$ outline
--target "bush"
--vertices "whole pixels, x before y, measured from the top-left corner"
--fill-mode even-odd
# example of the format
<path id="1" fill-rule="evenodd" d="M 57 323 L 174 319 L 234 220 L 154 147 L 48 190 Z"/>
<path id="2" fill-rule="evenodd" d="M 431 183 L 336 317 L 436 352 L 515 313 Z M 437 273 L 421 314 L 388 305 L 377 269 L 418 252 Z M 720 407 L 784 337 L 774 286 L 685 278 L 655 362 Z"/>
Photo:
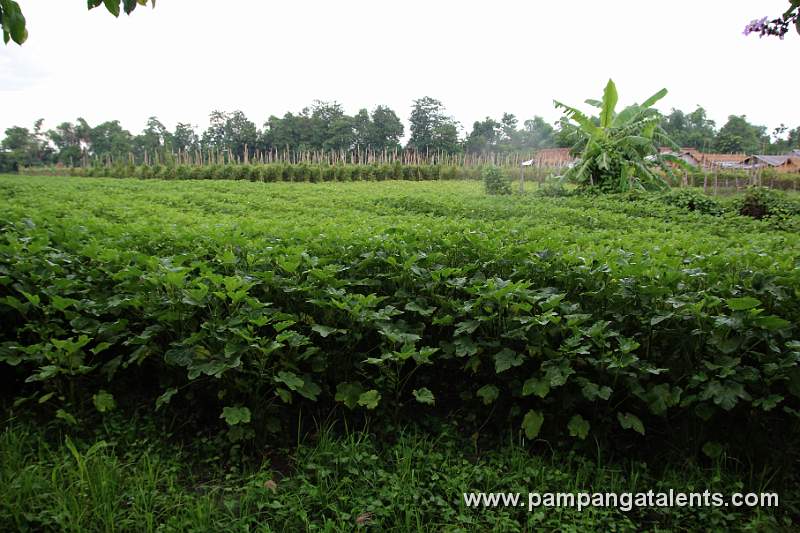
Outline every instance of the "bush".
<path id="1" fill-rule="evenodd" d="M 536 195 L 548 197 L 564 197 L 571 195 L 570 191 L 565 188 L 563 182 L 558 179 L 551 179 L 542 184 L 540 188 L 536 191 Z"/>
<path id="2" fill-rule="evenodd" d="M 784 193 L 772 190 L 762 187 L 750 187 L 736 206 L 740 215 L 761 219 L 772 216 L 779 216 L 792 215 L 798 213 L 798 207 L 795 202 L 791 202 Z"/>
<path id="3" fill-rule="evenodd" d="M 497 166 L 486 166 L 482 172 L 482 176 L 487 194 L 494 195 L 507 195 L 512 193 L 511 186 L 508 180 Z"/>
<path id="4" fill-rule="evenodd" d="M 661 201 L 669 205 L 672 205 L 690 211 L 695 211 L 700 213 L 718 216 L 723 213 L 723 209 L 720 203 L 716 200 L 701 192 L 688 189 L 680 189 L 672 191 L 661 196 Z"/>

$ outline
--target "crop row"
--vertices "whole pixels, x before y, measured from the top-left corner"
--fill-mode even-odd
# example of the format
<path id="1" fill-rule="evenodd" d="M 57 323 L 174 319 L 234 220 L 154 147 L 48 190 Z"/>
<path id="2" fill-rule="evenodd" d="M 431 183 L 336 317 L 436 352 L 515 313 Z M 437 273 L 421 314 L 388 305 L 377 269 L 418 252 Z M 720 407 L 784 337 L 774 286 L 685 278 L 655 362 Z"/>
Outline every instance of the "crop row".
<path id="1" fill-rule="evenodd" d="M 800 418 L 800 240 L 796 234 L 771 230 L 763 223 L 743 217 L 715 218 L 670 207 L 638 206 L 635 201 L 582 198 L 485 198 L 476 184 L 384 184 L 380 191 L 354 184 L 315 188 L 286 184 L 265 190 L 248 184 L 222 188 L 212 183 L 141 184 L 109 180 L 23 183 L 7 180 L 0 191 L 15 202 L 3 204 L 0 252 L 0 364 L 10 365 L 4 379 L 15 394 L 71 420 L 70 406 L 91 396 L 98 410 L 112 409 L 116 398 L 132 396 L 156 409 L 182 409 L 226 420 L 231 440 L 246 439 L 265 431 L 278 431 L 295 413 L 339 405 L 347 413 L 377 413 L 384 419 L 411 413 L 463 413 L 467 422 L 518 426 L 528 438 L 668 441 L 716 452 L 745 443 L 753 450 L 766 450 L 797 435 Z"/>
<path id="2" fill-rule="evenodd" d="M 193 179 L 198 180 L 215 179 L 244 180 L 264 182 L 313 182 L 406 180 L 417 181 L 442 180 L 480 179 L 482 167 L 438 164 L 403 164 L 399 162 L 380 164 L 340 164 L 282 163 L 248 164 L 168 165 L 123 165 L 65 168 L 53 167 L 24 169 L 23 172 L 33 175 L 62 175 L 82 177 L 105 177 L 151 179 Z M 524 171 L 527 179 L 541 179 L 550 173 L 550 169 L 526 167 Z M 520 168 L 504 167 L 503 171 L 508 179 L 519 179 Z"/>

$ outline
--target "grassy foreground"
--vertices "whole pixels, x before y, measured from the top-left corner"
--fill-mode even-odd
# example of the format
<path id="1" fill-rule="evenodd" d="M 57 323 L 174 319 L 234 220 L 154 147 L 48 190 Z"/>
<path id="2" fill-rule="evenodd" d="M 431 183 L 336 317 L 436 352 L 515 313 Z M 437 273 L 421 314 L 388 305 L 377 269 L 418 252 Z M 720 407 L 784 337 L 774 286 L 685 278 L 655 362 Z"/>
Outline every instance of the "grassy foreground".
<path id="1" fill-rule="evenodd" d="M 212 439 L 178 447 L 169 436 L 125 419 L 108 420 L 106 429 L 86 440 L 13 423 L 0 434 L 0 524 L 8 531 L 140 532 L 163 531 L 423 531 L 427 532 L 518 531 L 792 531 L 797 502 L 789 490 L 781 493 L 781 508 L 682 507 L 622 510 L 614 508 L 541 508 L 532 510 L 502 507 L 475 509 L 465 507 L 462 492 L 628 492 L 669 491 L 734 493 L 770 489 L 769 473 L 743 472 L 735 462 L 719 462 L 702 467 L 689 461 L 650 467 L 639 460 L 606 464 L 602 458 L 545 449 L 533 453 L 520 442 L 504 442 L 489 450 L 478 450 L 456 435 L 455 427 L 435 436 L 400 430 L 391 442 L 380 441 L 368 432 L 323 429 L 291 448 L 270 451 L 260 464 L 231 464 Z"/>
<path id="2" fill-rule="evenodd" d="M 795 215 L 761 221 L 728 213 L 704 214 L 647 197 L 487 197 L 476 182 L 292 183 L 130 180 L 0 176 L 0 382 L 6 422 L 1 441 L 0 526 L 10 530 L 133 531 L 350 531 L 685 530 L 791 530 L 798 515 L 797 482 L 800 251 Z M 780 508 L 556 509 L 466 509 L 461 493 L 466 492 L 667 491 L 780 492 Z"/>

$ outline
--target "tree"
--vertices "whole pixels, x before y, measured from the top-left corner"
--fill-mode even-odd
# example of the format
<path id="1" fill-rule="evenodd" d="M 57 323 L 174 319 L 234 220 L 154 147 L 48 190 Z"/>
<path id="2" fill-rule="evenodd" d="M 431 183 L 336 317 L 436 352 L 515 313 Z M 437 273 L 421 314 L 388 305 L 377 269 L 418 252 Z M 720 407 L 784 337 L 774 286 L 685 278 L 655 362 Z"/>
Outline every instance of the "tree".
<path id="1" fill-rule="evenodd" d="M 501 151 L 512 151 L 520 149 L 520 137 L 518 129 L 518 121 L 515 115 L 510 113 L 504 113 L 501 119 L 501 136 L 498 143 Z"/>
<path id="2" fill-rule="evenodd" d="M 21 167 L 46 164 L 52 162 L 53 151 L 46 134 L 42 131 L 43 119 L 39 119 L 35 123 L 32 131 L 26 128 L 16 126 L 6 129 L 4 138 L 0 144 L 0 149 L 3 153 L 4 166 L 8 170 L 16 170 Z"/>
<path id="3" fill-rule="evenodd" d="M 199 146 L 199 138 L 193 127 L 189 124 L 185 123 L 178 123 L 172 136 L 172 141 L 174 149 L 182 152 L 195 151 Z"/>
<path id="4" fill-rule="evenodd" d="M 404 127 L 400 119 L 394 111 L 387 106 L 379 105 L 373 110 L 371 124 L 368 137 L 368 143 L 374 150 L 394 150 L 400 147 L 400 140 L 404 133 Z"/>
<path id="5" fill-rule="evenodd" d="M 172 135 L 162 123 L 155 117 L 150 117 L 147 122 L 147 125 L 144 131 L 134 139 L 135 150 L 136 156 L 142 156 L 145 151 L 150 154 L 167 150 L 171 151 L 173 146 L 173 139 Z"/>
<path id="6" fill-rule="evenodd" d="M 673 108 L 670 114 L 665 116 L 662 120 L 662 126 L 665 132 L 680 146 L 694 148 L 700 150 L 708 150 L 714 145 L 715 131 L 715 122 L 707 118 L 704 107 L 698 106 L 695 111 L 688 114 Z"/>
<path id="7" fill-rule="evenodd" d="M 353 139 L 356 146 L 363 147 L 370 146 L 372 123 L 368 110 L 363 108 L 352 118 L 353 134 Z"/>
<path id="8" fill-rule="evenodd" d="M 534 116 L 534 118 L 525 121 L 523 125 L 523 129 L 520 133 L 521 139 L 521 147 L 528 149 L 540 149 L 554 146 L 555 142 L 555 131 L 552 125 L 548 124 L 541 116 Z"/>
<path id="9" fill-rule="evenodd" d="M 488 153 L 497 150 L 502 137 L 502 125 L 488 116 L 482 121 L 478 121 L 474 122 L 472 130 L 466 139 L 465 146 L 466 151 L 472 153 Z"/>
<path id="10" fill-rule="evenodd" d="M 748 122 L 745 115 L 737 116 L 732 114 L 728 119 L 727 123 L 720 129 L 714 144 L 716 150 L 725 153 L 755 153 L 761 151 L 765 151 L 770 142 L 766 127 L 753 125 Z"/>
<path id="11" fill-rule="evenodd" d="M 5 153 L 5 157 L 7 161 L 6 165 L 10 166 L 10 170 L 16 170 L 20 167 L 28 166 L 32 165 L 35 161 L 37 150 L 35 139 L 29 129 L 21 127 L 15 126 L 5 130 L 5 137 L 0 145 L 0 149 Z"/>
<path id="12" fill-rule="evenodd" d="M 619 192 L 631 189 L 662 188 L 666 186 L 664 180 L 654 172 L 654 167 L 658 166 L 667 172 L 671 172 L 665 163 L 666 156 L 660 155 L 659 146 L 665 144 L 678 148 L 659 125 L 662 116 L 652 106 L 668 93 L 665 88 L 648 98 L 642 105 L 634 104 L 617 113 L 618 92 L 613 81 L 609 80 L 601 100 L 586 100 L 591 105 L 599 109 L 599 118 L 595 121 L 577 109 L 556 101 L 556 107 L 564 110 L 566 121 L 563 126 L 573 130 L 576 140 L 575 150 L 581 151 L 579 162 L 564 173 L 564 178 L 574 181 L 583 187 L 595 187 L 608 192 Z"/>
<path id="13" fill-rule="evenodd" d="M 68 165 L 75 165 L 80 161 L 83 154 L 84 148 L 83 143 L 88 139 L 88 132 L 82 134 L 80 130 L 80 125 L 75 125 L 69 122 L 63 122 L 47 133 L 50 140 L 57 149 L 57 155 L 56 160 L 60 163 Z"/>
<path id="14" fill-rule="evenodd" d="M 229 151 L 238 158 L 244 158 L 245 148 L 249 151 L 257 146 L 259 139 L 259 134 L 255 124 L 248 119 L 242 111 L 236 111 L 228 113 L 215 110 L 210 115 L 210 126 L 202 135 L 202 144 L 204 148 L 213 148 L 219 151 Z"/>
<path id="15" fill-rule="evenodd" d="M 782 41 L 793 25 L 799 35 L 800 33 L 800 0 L 789 0 L 789 8 L 779 17 L 769 20 L 767 16 L 760 19 L 753 20 L 744 28 L 743 35 L 757 34 L 761 37 L 766 35 L 771 36 L 778 36 Z"/>
<path id="16" fill-rule="evenodd" d="M 20 45 L 27 41 L 28 33 L 26 27 L 26 22 L 18 3 L 13 0 L 0 0 L 0 27 L 2 27 L 4 44 L 7 44 L 11 40 Z M 103 4 L 111 14 L 118 18 L 122 7 L 122 11 L 129 15 L 140 5 L 147 5 L 148 0 L 87 0 L 88 6 L 90 10 Z M 153 7 L 155 7 L 155 0 L 149 0 Z"/>
<path id="17" fill-rule="evenodd" d="M 104 158 L 110 158 L 116 160 L 122 160 L 128 157 L 129 154 L 133 152 L 133 135 L 127 130 L 123 129 L 118 120 L 104 122 L 91 129 L 89 133 L 89 149 L 91 154 L 97 157 Z"/>
<path id="18" fill-rule="evenodd" d="M 459 150 L 458 135 L 458 123 L 451 117 L 446 115 L 444 107 L 440 101 L 430 97 L 424 97 L 415 101 L 410 118 L 411 135 L 407 147 L 420 152 L 435 151 L 454 152 Z"/>

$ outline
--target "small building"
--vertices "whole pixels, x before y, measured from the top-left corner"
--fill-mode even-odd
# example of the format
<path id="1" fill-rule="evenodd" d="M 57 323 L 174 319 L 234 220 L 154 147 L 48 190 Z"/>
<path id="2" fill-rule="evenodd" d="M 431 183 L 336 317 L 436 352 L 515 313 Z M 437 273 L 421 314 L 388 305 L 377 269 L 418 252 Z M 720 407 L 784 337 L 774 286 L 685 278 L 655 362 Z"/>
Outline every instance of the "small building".
<path id="1" fill-rule="evenodd" d="M 693 148 L 683 148 L 676 152 L 668 148 L 661 148 L 661 153 L 669 154 L 678 157 L 686 163 L 693 166 L 709 170 L 712 169 L 744 169 L 749 168 L 744 162 L 747 157 L 746 154 L 705 153 Z"/>
<path id="2" fill-rule="evenodd" d="M 532 159 L 523 163 L 525 166 L 550 167 L 566 167 L 573 163 L 576 159 L 570 153 L 570 148 L 547 148 L 536 151 Z"/>
<path id="3" fill-rule="evenodd" d="M 783 155 L 753 155 L 746 158 L 743 162 L 751 168 L 770 168 L 782 173 L 800 172 L 800 154 L 797 154 L 798 150 L 791 153 Z"/>

